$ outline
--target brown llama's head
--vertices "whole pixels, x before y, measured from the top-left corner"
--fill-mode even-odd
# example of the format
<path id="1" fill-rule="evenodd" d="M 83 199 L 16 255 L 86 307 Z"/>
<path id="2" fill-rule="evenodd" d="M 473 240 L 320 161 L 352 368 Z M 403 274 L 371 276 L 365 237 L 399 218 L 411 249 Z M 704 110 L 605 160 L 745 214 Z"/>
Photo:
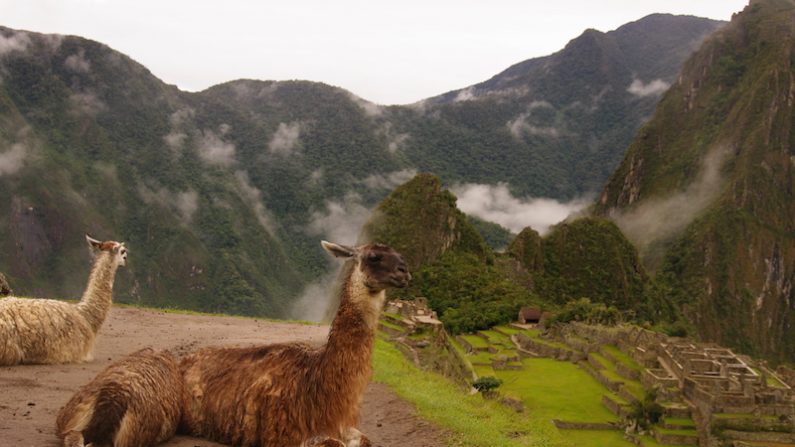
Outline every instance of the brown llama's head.
<path id="1" fill-rule="evenodd" d="M 393 287 L 401 288 L 406 286 L 411 278 L 407 265 L 400 254 L 389 246 L 381 244 L 369 244 L 356 247 L 352 247 L 321 241 L 323 248 L 337 258 L 350 258 L 354 260 L 355 264 L 354 268 L 360 271 L 363 275 L 364 284 L 372 294 Z"/>
<path id="2" fill-rule="evenodd" d="M 86 234 L 86 239 L 92 254 L 95 256 L 100 253 L 105 252 L 110 253 L 117 266 L 126 266 L 128 251 L 123 242 L 107 241 L 102 242 L 95 239 Z"/>

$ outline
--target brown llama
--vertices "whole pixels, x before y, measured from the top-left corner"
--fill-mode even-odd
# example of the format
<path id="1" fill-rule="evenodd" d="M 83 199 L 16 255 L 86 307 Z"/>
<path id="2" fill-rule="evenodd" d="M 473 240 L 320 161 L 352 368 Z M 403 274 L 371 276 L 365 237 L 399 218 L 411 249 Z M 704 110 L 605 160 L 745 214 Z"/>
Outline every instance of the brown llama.
<path id="1" fill-rule="evenodd" d="M 56 433 L 64 442 L 64 447 L 83 447 L 87 444 L 95 446 L 140 447 L 158 444 L 172 437 L 176 432 L 181 416 L 181 403 L 183 396 L 183 381 L 176 359 L 168 351 L 156 352 L 149 348 L 136 352 L 111 365 L 101 372 L 90 382 L 79 390 L 59 412 L 56 423 Z"/>
<path id="2" fill-rule="evenodd" d="M 0 299 L 0 365 L 68 363 L 91 360 L 95 337 L 106 317 L 112 302 L 112 289 L 117 268 L 126 264 L 127 250 L 122 243 L 112 241 L 100 242 L 86 235 L 87 242 L 95 258 L 86 289 L 80 301 L 76 304 L 50 299 L 27 299 L 11 297 Z"/>
<path id="3" fill-rule="evenodd" d="M 327 343 L 321 347 L 313 347 L 300 343 L 275 344 L 246 348 L 206 348 L 184 357 L 179 365 L 184 377 L 186 394 L 180 431 L 236 446 L 283 447 L 315 446 L 336 447 L 363 447 L 371 444 L 357 429 L 361 400 L 372 373 L 371 361 L 378 321 L 385 299 L 385 289 L 392 287 L 404 287 L 411 278 L 401 255 L 386 245 L 372 244 L 353 248 L 322 241 L 323 247 L 336 257 L 352 259 L 346 264 L 338 310 L 329 332 Z"/>

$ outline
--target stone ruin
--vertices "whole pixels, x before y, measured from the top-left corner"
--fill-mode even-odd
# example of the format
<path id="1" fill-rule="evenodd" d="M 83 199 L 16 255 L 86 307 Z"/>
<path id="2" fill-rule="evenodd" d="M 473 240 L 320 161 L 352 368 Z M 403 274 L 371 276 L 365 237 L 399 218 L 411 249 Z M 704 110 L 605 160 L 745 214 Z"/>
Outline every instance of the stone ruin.
<path id="1" fill-rule="evenodd" d="M 400 300 L 400 299 L 389 301 L 385 306 L 384 311 L 388 313 L 400 315 L 404 321 L 412 324 L 416 327 L 426 327 L 432 329 L 434 332 L 442 330 L 442 322 L 438 320 L 437 313 L 428 307 L 427 299 L 423 297 L 417 297 L 412 300 Z"/>

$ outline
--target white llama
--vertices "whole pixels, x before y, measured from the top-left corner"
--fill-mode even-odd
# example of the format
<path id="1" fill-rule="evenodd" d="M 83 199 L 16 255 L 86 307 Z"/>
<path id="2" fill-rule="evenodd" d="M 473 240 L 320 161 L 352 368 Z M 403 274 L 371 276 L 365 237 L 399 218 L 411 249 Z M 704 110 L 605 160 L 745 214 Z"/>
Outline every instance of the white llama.
<path id="1" fill-rule="evenodd" d="M 117 268 L 126 264 L 127 250 L 122 243 L 112 241 L 100 242 L 85 235 L 95 259 L 86 289 L 79 303 L 73 304 L 57 300 L 8 297 L 0 300 L 0 365 L 69 363 L 91 360 L 95 337 L 106 317 L 112 302 L 112 289 Z"/>

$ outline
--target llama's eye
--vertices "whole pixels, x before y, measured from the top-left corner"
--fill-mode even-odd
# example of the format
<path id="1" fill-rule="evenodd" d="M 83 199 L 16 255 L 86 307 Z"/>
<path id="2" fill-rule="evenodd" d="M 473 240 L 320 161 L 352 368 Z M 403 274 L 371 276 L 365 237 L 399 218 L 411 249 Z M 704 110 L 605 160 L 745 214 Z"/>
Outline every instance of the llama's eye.
<path id="1" fill-rule="evenodd" d="M 382 258 L 381 254 L 371 253 L 368 255 L 368 261 L 373 262 L 377 262 L 381 260 Z"/>

